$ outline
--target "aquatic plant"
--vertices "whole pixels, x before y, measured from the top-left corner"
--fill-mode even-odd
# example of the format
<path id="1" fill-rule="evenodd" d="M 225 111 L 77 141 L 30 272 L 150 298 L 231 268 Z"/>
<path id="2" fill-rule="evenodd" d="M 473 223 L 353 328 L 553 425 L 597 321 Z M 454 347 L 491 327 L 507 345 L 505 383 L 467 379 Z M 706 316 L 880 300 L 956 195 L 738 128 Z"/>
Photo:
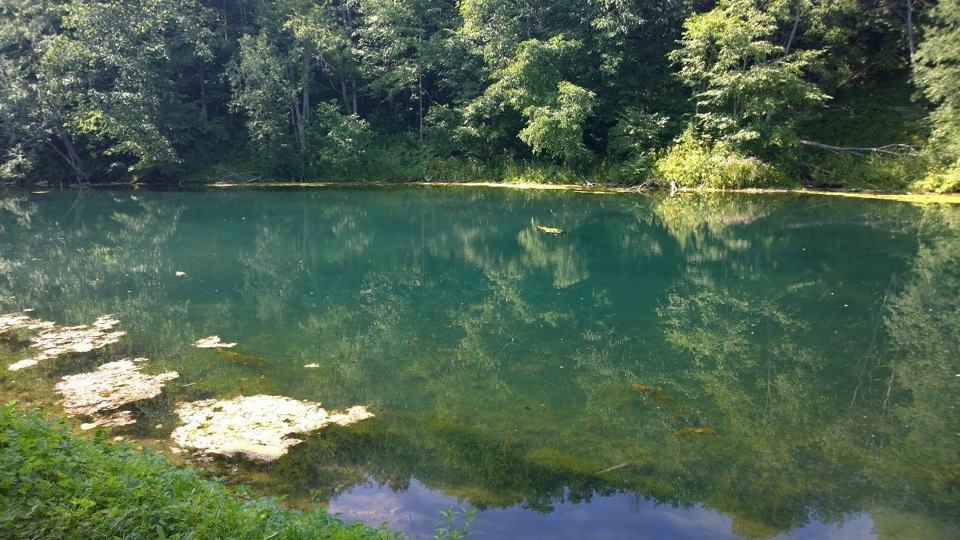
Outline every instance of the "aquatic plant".
<path id="1" fill-rule="evenodd" d="M 434 530 L 433 538 L 436 540 L 455 540 L 467 537 L 470 533 L 475 531 L 470 531 L 469 527 L 474 519 L 475 509 L 465 509 L 455 510 L 451 507 L 440 511 L 443 519 Z M 463 525 L 459 527 L 453 525 L 461 513 L 463 517 Z"/>

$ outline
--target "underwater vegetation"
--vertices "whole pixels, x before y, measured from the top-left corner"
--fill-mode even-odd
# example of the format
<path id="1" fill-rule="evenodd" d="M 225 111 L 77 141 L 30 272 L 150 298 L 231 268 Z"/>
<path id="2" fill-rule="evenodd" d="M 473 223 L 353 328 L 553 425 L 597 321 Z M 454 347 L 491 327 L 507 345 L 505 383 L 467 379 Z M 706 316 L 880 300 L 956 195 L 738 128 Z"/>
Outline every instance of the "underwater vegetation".
<path id="1" fill-rule="evenodd" d="M 671 403 L 675 400 L 673 397 L 665 392 L 662 387 L 655 387 L 633 382 L 631 385 L 632 390 L 643 395 L 644 398 L 651 398 L 666 403 Z"/>

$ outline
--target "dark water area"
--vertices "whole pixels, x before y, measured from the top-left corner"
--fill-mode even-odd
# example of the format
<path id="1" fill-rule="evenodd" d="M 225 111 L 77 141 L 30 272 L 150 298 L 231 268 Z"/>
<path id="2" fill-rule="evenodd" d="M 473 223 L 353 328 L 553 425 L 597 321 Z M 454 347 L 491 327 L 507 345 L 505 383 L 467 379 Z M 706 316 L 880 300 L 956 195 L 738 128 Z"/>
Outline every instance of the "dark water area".
<path id="1" fill-rule="evenodd" d="M 402 186 L 398 187 L 172 192 L 90 190 L 43 193 L 0 192 L 0 314 L 20 311 L 65 325 L 87 324 L 102 314 L 114 314 L 128 334 L 116 345 L 9 373 L 5 367 L 27 356 L 22 343 L 0 339 L 0 396 L 57 401 L 51 387 L 62 377 L 122 357 L 149 357 L 148 372 L 177 371 L 181 377 L 137 410 L 138 423 L 111 432 L 166 449 L 177 402 L 268 393 L 321 402 L 328 409 L 367 404 L 377 417 L 348 427 L 326 427 L 270 465 L 229 459 L 213 463 L 229 479 L 302 506 L 317 501 L 350 518 L 430 538 L 445 507 L 477 509 L 473 528 L 489 538 L 950 538 L 960 536 L 960 207 L 791 195 L 665 196 Z M 195 340 L 214 334 L 237 344 L 234 358 L 190 346 Z"/>

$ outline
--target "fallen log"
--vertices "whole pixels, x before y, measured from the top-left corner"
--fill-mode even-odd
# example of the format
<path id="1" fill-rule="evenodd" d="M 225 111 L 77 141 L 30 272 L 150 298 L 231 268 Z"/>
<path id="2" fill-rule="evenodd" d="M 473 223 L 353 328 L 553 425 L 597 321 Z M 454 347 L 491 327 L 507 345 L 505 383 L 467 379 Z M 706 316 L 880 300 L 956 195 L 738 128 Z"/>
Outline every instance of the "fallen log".
<path id="1" fill-rule="evenodd" d="M 813 141 L 801 140 L 800 143 L 806 146 L 819 149 L 832 151 L 838 153 L 848 153 L 858 155 L 862 155 L 871 153 L 875 153 L 900 157 L 921 157 L 921 154 L 917 152 L 914 148 L 906 144 L 894 144 L 877 147 L 845 147 L 830 145 Z"/>

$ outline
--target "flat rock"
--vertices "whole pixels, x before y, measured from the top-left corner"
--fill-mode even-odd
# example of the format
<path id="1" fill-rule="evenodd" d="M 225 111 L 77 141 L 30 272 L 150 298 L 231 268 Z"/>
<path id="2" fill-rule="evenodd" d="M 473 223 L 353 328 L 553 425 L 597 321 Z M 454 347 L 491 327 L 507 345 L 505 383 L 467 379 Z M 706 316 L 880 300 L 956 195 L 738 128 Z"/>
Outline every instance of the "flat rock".
<path id="1" fill-rule="evenodd" d="M 237 345 L 237 343 L 229 343 L 223 342 L 219 336 L 214 335 L 200 339 L 193 343 L 193 347 L 204 348 L 231 348 Z"/>
<path id="2" fill-rule="evenodd" d="M 288 435 L 316 431 L 330 424 L 348 425 L 375 416 L 364 406 L 355 406 L 344 412 L 326 411 L 317 403 L 279 396 L 257 395 L 229 400 L 218 400 L 212 399 L 178 404 L 177 412 L 184 424 L 173 431 L 171 437 L 177 445 L 208 453 L 229 456 L 239 454 L 253 460 L 272 461 L 286 454 L 289 448 L 303 441 Z"/>
<path id="3" fill-rule="evenodd" d="M 105 315 L 100 317 L 90 325 L 83 325 L 71 327 L 60 327 L 48 322 L 40 321 L 24 326 L 31 329 L 41 329 L 40 333 L 30 339 L 31 347 L 40 351 L 37 356 L 19 361 L 7 367 L 11 372 L 36 365 L 43 361 L 67 354 L 87 352 L 117 342 L 126 333 L 121 331 L 110 331 L 120 322 L 111 315 Z"/>
<path id="4" fill-rule="evenodd" d="M 116 410 L 128 404 L 152 398 L 160 394 L 166 382 L 180 376 L 175 372 L 168 372 L 157 375 L 147 375 L 140 372 L 146 358 L 126 359 L 101 365 L 95 371 L 81 374 L 66 376 L 55 387 L 58 392 L 64 396 L 62 405 L 69 416 L 85 416 L 94 418 L 93 426 L 113 426 L 130 424 L 135 422 L 129 412 Z"/>

